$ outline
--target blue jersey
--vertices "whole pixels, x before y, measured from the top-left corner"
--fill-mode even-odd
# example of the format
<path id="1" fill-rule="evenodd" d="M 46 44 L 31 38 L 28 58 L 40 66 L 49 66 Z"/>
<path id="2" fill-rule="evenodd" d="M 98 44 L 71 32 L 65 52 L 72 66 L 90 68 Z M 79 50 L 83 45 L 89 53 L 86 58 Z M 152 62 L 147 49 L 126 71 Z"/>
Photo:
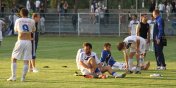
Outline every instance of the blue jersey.
<path id="1" fill-rule="evenodd" d="M 108 65 L 113 66 L 113 65 L 116 61 L 114 59 L 111 55 L 111 52 L 106 50 L 103 50 L 101 54 L 101 56 L 100 61 L 104 63 L 104 62 Z"/>

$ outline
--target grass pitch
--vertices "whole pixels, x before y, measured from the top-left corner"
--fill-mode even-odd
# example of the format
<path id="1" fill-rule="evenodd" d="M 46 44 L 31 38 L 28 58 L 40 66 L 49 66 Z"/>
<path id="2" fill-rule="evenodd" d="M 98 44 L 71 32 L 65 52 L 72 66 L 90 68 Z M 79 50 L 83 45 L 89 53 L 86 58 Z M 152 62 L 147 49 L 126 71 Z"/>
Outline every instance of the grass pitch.
<path id="1" fill-rule="evenodd" d="M 22 60 L 18 61 L 17 72 L 17 81 L 15 82 L 7 82 L 6 79 L 11 75 L 10 68 L 10 58 L 12 50 L 16 41 L 16 36 L 12 36 L 14 37 L 5 37 L 5 38 L 1 47 L 0 48 L 0 88 L 97 88 L 95 87 L 104 88 L 106 87 L 111 88 L 176 88 L 176 68 L 175 64 L 176 62 L 176 58 L 175 60 L 176 55 L 175 53 L 176 49 L 175 45 L 176 37 L 172 37 L 168 38 L 168 46 L 164 48 L 165 57 L 167 65 L 167 70 L 165 71 L 158 71 L 154 70 L 156 63 L 155 64 L 154 53 L 150 51 L 147 55 L 147 60 L 151 60 L 151 66 L 149 70 L 147 71 L 142 71 L 142 74 L 137 75 L 133 74 L 129 74 L 126 78 L 120 79 L 111 78 L 103 79 L 88 79 L 81 77 L 74 76 L 74 72 L 77 71 L 75 60 L 77 49 L 81 48 L 83 42 L 88 42 L 92 43 L 93 47 L 93 51 L 97 53 L 99 57 L 102 50 L 103 44 L 106 42 L 110 42 L 112 45 L 112 54 L 114 58 L 118 61 L 122 62 L 123 60 L 123 54 L 116 49 L 116 44 L 122 40 L 122 37 L 69 37 L 47 36 L 40 36 L 39 44 L 37 52 L 37 61 L 36 65 L 40 72 L 38 73 L 28 73 L 27 75 L 26 82 L 20 82 L 20 79 L 22 71 L 23 64 Z M 163 77 L 159 78 L 150 78 L 149 75 L 154 73 L 158 73 L 163 75 Z M 49 66 L 49 68 L 42 68 L 45 66 Z M 120 74 L 124 71 L 119 71 Z M 67 66 L 67 68 L 63 67 L 61 66 Z"/>

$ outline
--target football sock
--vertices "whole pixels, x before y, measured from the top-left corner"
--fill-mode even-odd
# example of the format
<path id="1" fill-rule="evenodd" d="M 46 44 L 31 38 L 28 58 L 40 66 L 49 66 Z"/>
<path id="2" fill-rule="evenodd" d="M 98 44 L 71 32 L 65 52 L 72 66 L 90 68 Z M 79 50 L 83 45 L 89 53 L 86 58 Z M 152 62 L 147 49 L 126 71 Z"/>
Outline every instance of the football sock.
<path id="1" fill-rule="evenodd" d="M 11 63 L 11 67 L 12 77 L 16 77 L 16 72 L 17 64 L 15 63 Z"/>
<path id="2" fill-rule="evenodd" d="M 129 70 L 132 70 L 133 64 L 133 59 L 128 59 L 128 62 Z"/>
<path id="3" fill-rule="evenodd" d="M 28 70 L 28 65 L 24 64 L 22 75 L 22 78 L 25 78 L 26 75 Z"/>

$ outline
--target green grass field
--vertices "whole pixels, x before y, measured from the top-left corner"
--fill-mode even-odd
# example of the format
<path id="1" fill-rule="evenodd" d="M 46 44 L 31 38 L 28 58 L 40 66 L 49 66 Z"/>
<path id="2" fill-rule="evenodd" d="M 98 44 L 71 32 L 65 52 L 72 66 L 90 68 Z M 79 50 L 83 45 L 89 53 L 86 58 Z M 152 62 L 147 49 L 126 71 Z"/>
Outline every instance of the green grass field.
<path id="1" fill-rule="evenodd" d="M 174 37 L 168 38 L 168 46 L 164 49 L 167 66 L 167 70 L 165 71 L 158 71 L 154 70 L 156 64 L 155 61 L 154 54 L 153 52 L 149 52 L 146 59 L 151 61 L 151 66 L 149 70 L 147 71 L 142 71 L 142 74 L 137 75 L 133 74 L 129 74 L 126 78 L 120 79 L 116 79 L 111 77 L 106 79 L 88 79 L 81 77 L 74 76 L 74 72 L 77 71 L 75 60 L 77 49 L 81 48 L 83 42 L 89 42 L 93 44 L 93 51 L 97 53 L 99 57 L 102 50 L 102 47 L 105 42 L 110 42 L 112 45 L 112 54 L 114 58 L 118 61 L 123 61 L 123 55 L 121 52 L 117 51 L 116 46 L 117 42 L 121 41 L 123 37 L 69 37 L 47 36 L 40 36 L 39 46 L 37 52 L 37 61 L 36 65 L 40 71 L 39 73 L 28 73 L 27 75 L 26 82 L 20 82 L 20 80 L 23 64 L 22 60 L 18 61 L 17 72 L 17 81 L 15 82 L 7 82 L 6 79 L 11 75 L 10 68 L 10 56 L 16 40 L 16 36 L 14 37 L 5 37 L 3 44 L 0 48 L 0 88 L 97 88 L 95 87 L 104 88 L 106 87 L 111 88 L 176 88 L 176 58 L 175 60 L 176 55 L 175 53 L 176 49 L 175 45 L 176 37 Z M 149 75 L 154 73 L 158 73 L 163 75 L 163 77 L 159 78 L 150 78 Z M 51 68 L 43 68 L 43 66 L 48 66 Z M 63 68 L 62 66 L 68 66 L 67 68 Z M 121 73 L 124 71 L 118 71 Z"/>

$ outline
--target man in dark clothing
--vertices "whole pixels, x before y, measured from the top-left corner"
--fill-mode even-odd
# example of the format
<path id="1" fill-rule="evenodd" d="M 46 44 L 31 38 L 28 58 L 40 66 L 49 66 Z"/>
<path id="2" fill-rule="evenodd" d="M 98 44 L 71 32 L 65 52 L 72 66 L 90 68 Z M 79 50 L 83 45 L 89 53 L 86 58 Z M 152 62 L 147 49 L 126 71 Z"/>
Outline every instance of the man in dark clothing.
<path id="1" fill-rule="evenodd" d="M 152 0 L 151 3 L 149 10 L 149 12 L 151 12 L 152 13 L 155 9 L 155 4 L 156 4 L 154 0 Z"/>
<path id="2" fill-rule="evenodd" d="M 160 13 L 159 10 L 154 10 L 153 12 L 153 16 L 156 20 L 156 23 L 154 27 L 153 36 L 153 40 L 154 44 L 155 54 L 157 65 L 157 70 L 166 70 L 165 57 L 164 59 L 163 48 L 164 47 L 162 39 L 163 39 L 163 36 L 165 36 L 164 29 L 164 21 L 162 17 L 161 17 L 159 13 Z"/>

